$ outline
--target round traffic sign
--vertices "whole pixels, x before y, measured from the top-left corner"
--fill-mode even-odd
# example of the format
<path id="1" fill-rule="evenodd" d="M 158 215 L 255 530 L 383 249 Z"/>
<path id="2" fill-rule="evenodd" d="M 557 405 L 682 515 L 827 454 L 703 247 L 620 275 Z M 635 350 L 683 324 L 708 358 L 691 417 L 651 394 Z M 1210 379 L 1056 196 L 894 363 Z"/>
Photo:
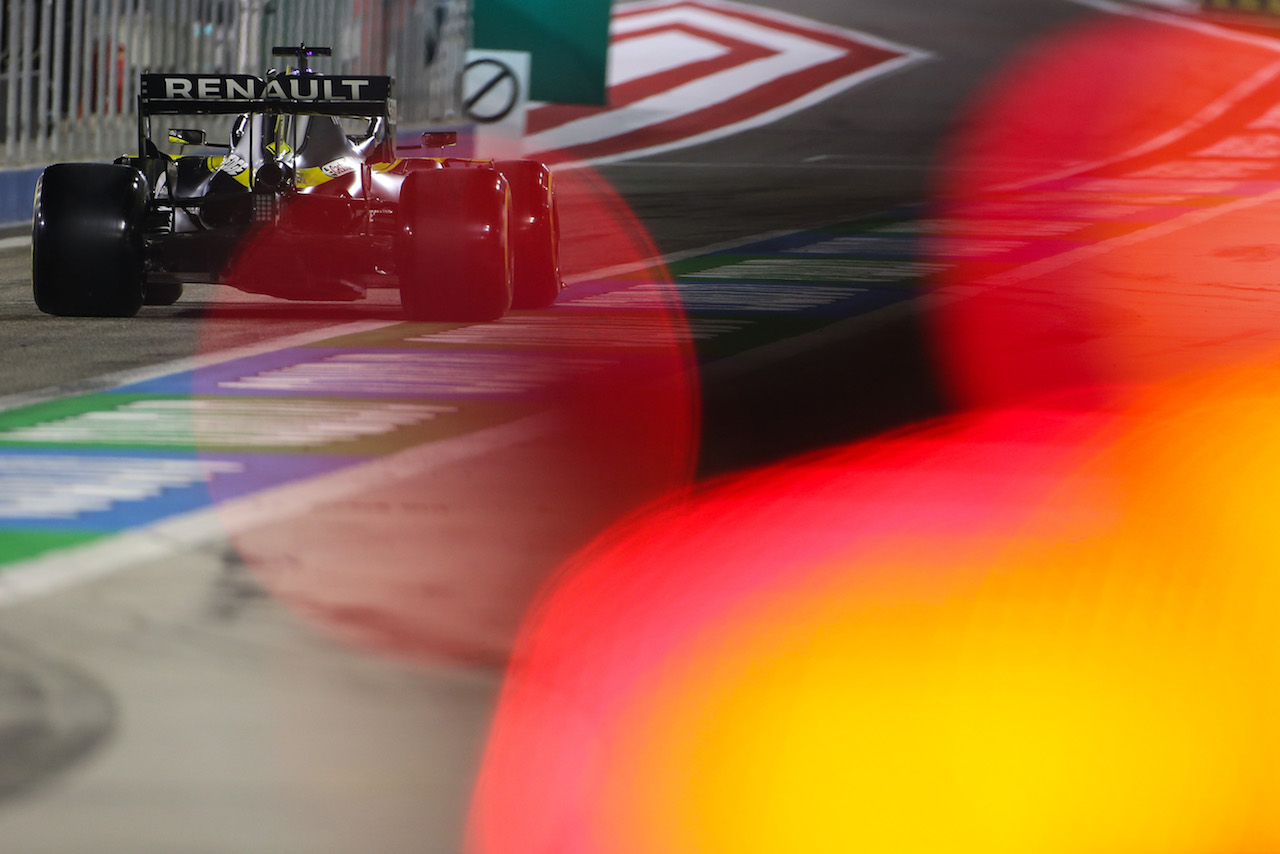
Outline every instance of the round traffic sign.
<path id="1" fill-rule="evenodd" d="M 476 122 L 491 123 L 500 121 L 509 115 L 518 103 L 521 95 L 521 85 L 514 69 L 495 58 L 482 57 L 473 60 L 466 65 L 463 77 L 463 107 L 467 116 Z"/>

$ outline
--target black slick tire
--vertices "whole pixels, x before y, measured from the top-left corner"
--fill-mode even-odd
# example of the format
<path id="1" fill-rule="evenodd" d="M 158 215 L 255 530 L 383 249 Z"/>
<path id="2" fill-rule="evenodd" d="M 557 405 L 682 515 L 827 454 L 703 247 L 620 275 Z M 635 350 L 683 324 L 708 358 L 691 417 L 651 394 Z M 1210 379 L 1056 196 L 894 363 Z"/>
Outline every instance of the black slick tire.
<path id="1" fill-rule="evenodd" d="M 181 297 L 185 289 L 181 282 L 166 282 L 162 283 L 148 282 L 145 284 L 143 304 L 150 306 L 169 306 L 175 304 Z"/>
<path id="2" fill-rule="evenodd" d="M 512 304 L 512 274 L 509 238 L 509 193 L 506 181 L 492 168 L 454 168 L 415 171 L 406 178 L 401 195 L 399 233 L 397 237 L 397 262 L 402 306 L 411 320 L 481 322 L 500 319 Z"/>
<path id="3" fill-rule="evenodd" d="M 551 173 L 544 164 L 533 161 L 498 161 L 495 166 L 509 182 L 512 196 L 511 238 L 514 261 L 513 307 L 520 309 L 542 309 L 554 303 L 562 287 L 559 265 L 559 221 Z"/>
<path id="4" fill-rule="evenodd" d="M 144 300 L 144 249 L 143 226 L 149 193 L 144 175 L 127 165 L 79 163 L 52 165 L 45 169 L 37 185 L 33 216 L 32 277 L 34 299 L 39 310 L 52 315 L 91 317 L 129 317 L 137 313 Z"/>

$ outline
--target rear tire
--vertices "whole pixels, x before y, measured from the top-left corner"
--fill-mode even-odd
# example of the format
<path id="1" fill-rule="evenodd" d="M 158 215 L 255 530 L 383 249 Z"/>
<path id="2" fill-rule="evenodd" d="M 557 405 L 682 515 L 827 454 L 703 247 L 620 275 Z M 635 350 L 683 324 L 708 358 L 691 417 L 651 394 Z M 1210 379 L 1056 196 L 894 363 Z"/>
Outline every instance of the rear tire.
<path id="1" fill-rule="evenodd" d="M 40 311 L 58 316 L 127 317 L 135 315 L 143 303 L 144 269 L 143 222 L 147 211 L 148 193 L 145 177 L 129 165 L 77 163 L 49 165 L 38 182 L 33 215 L 32 277 L 34 299 Z"/>
<path id="2" fill-rule="evenodd" d="M 412 320 L 481 322 L 499 319 L 512 305 L 512 271 L 509 238 L 509 191 L 506 181 L 493 169 L 454 168 L 411 172 L 402 188 L 397 254 L 401 299 L 405 311 Z"/>
<path id="3" fill-rule="evenodd" d="M 150 306 L 169 306 L 175 304 L 182 296 L 184 289 L 182 282 L 172 283 L 161 283 L 147 282 L 145 286 L 143 304 Z"/>
<path id="4" fill-rule="evenodd" d="M 513 307 L 521 309 L 538 309 L 547 307 L 554 303 L 562 287 L 559 265 L 559 219 L 550 170 L 543 164 L 533 161 L 503 161 L 495 164 L 511 186 L 512 202 L 511 240 L 514 260 Z"/>

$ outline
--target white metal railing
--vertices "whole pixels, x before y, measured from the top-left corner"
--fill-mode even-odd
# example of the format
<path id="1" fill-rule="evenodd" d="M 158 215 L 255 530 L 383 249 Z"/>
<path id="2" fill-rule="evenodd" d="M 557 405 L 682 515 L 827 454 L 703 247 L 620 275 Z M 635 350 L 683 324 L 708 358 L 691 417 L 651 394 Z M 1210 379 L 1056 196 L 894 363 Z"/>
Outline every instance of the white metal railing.
<path id="1" fill-rule="evenodd" d="M 260 73 L 284 61 L 269 56 L 272 45 L 315 44 L 332 46 L 333 60 L 317 60 L 317 71 L 395 75 L 402 124 L 422 124 L 456 120 L 460 114 L 458 89 L 470 27 L 470 0 L 0 0 L 0 166 L 30 165 L 69 159 L 107 159 L 136 147 L 136 101 L 141 71 Z"/>

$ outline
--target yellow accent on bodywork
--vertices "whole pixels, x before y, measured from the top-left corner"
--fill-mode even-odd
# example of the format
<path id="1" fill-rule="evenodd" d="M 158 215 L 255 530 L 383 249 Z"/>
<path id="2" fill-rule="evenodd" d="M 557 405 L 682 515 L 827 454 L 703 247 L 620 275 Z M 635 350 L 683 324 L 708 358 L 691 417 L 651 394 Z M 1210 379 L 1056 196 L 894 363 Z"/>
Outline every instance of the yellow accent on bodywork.
<path id="1" fill-rule="evenodd" d="M 305 189 L 319 186 L 337 178 L 358 171 L 361 163 L 353 158 L 340 158 L 322 167 L 311 167 L 298 170 L 295 179 L 295 186 L 300 189 Z M 335 175 L 328 174 L 323 170 L 334 166 L 344 160 L 351 161 L 353 168 Z M 388 171 L 402 161 L 397 160 L 391 163 L 375 163 L 370 165 L 371 171 L 380 173 Z"/>
<path id="2" fill-rule="evenodd" d="M 229 155 L 218 155 L 205 158 L 205 164 L 211 173 L 223 172 L 246 187 L 250 186 L 251 169 L 243 157 L 234 152 Z M 286 142 L 268 144 L 266 151 L 279 161 L 291 153 L 291 148 Z M 238 171 L 231 171 L 237 165 L 243 165 Z M 227 165 L 227 160 L 231 160 L 232 166 Z"/>

